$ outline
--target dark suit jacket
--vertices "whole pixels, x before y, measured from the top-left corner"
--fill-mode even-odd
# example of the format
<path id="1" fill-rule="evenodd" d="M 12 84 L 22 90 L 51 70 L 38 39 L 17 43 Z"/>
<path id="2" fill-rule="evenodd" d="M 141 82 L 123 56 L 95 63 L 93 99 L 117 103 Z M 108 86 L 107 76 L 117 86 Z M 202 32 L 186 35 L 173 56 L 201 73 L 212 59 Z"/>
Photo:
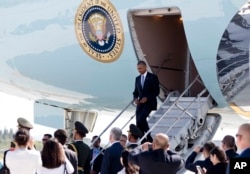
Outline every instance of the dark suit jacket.
<path id="1" fill-rule="evenodd" d="M 241 158 L 250 158 L 250 148 L 245 149 L 239 156 L 236 157 Z"/>
<path id="2" fill-rule="evenodd" d="M 143 152 L 136 155 L 134 155 L 130 153 L 128 158 L 130 162 L 134 163 L 140 167 L 140 173 L 143 174 L 167 174 L 165 173 L 172 174 L 176 174 L 184 165 L 184 161 L 180 156 L 175 153 L 171 151 L 167 151 L 167 153 L 162 149 L 158 149 L 156 150 Z"/>
<path id="3" fill-rule="evenodd" d="M 90 172 L 90 158 L 91 160 L 90 154 L 90 150 L 89 146 L 82 141 L 77 141 L 73 143 L 71 143 L 75 146 L 77 150 L 76 154 L 77 152 L 78 163 L 78 167 L 80 167 L 84 169 L 84 174 L 89 174 Z M 75 151 L 71 144 L 69 144 L 68 147 L 70 149 L 74 151 Z"/>
<path id="4" fill-rule="evenodd" d="M 210 159 L 211 158 L 207 158 L 204 160 L 199 160 L 195 161 L 196 155 L 197 157 L 197 153 L 193 151 L 190 155 L 186 160 L 185 167 L 186 169 L 191 171 L 197 173 L 197 171 L 196 166 L 200 166 L 201 168 L 205 168 L 207 169 L 212 166 L 213 166 L 213 164 Z"/>
<path id="5" fill-rule="evenodd" d="M 73 174 L 77 174 L 79 172 L 77 171 L 78 161 L 77 156 L 75 152 L 71 150 L 66 147 L 64 147 L 65 154 L 68 159 L 71 163 L 74 168 L 74 170 Z"/>
<path id="6" fill-rule="evenodd" d="M 250 148 L 246 148 L 248 149 L 245 149 L 242 153 L 235 157 L 236 158 L 250 158 Z M 226 174 L 230 174 L 230 162 L 227 167 Z"/>
<path id="7" fill-rule="evenodd" d="M 157 108 L 157 100 L 156 98 L 159 94 L 159 81 L 157 76 L 149 72 L 148 71 L 144 82 L 144 86 L 142 89 L 141 82 L 141 75 L 137 76 L 136 79 L 135 84 L 135 88 L 133 94 L 134 99 L 138 98 L 140 99 L 144 97 L 147 97 L 147 102 L 144 104 L 152 110 L 156 110 Z"/>
<path id="8" fill-rule="evenodd" d="M 138 145 L 137 143 L 133 143 L 129 144 L 126 148 L 130 150 L 135 148 L 139 146 Z"/>
<path id="9" fill-rule="evenodd" d="M 121 153 L 123 149 L 123 146 L 119 143 L 121 142 L 114 142 L 110 147 L 105 150 L 104 155 L 102 162 L 101 170 L 101 174 L 115 174 L 123 168 L 120 162 Z"/>
<path id="10" fill-rule="evenodd" d="M 100 147 L 100 151 L 101 151 L 99 155 L 97 156 L 93 162 L 93 166 L 92 170 L 96 172 L 96 174 L 98 174 L 100 172 L 103 158 L 104 154 L 104 152 L 103 148 Z M 90 153 L 91 155 L 91 159 L 93 155 L 93 149 L 92 148 Z"/>
<path id="11" fill-rule="evenodd" d="M 234 149 L 229 149 L 225 151 L 225 153 L 228 161 L 229 160 L 231 159 L 229 158 L 234 158 L 239 155 L 239 154 L 234 151 Z"/>

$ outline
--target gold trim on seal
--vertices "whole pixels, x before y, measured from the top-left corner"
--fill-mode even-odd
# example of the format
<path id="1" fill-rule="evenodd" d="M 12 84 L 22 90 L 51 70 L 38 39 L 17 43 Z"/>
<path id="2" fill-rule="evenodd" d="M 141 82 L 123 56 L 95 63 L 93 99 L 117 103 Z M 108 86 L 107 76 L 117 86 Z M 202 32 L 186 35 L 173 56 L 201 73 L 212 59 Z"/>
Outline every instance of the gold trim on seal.
<path id="1" fill-rule="evenodd" d="M 75 17 L 75 30 L 78 41 L 82 49 L 91 57 L 98 61 L 106 63 L 112 62 L 118 59 L 123 51 L 124 45 L 124 33 L 121 20 L 117 11 L 111 2 L 107 0 L 86 0 L 80 4 Z M 93 13 L 89 13 L 87 21 L 83 21 L 84 15 L 92 8 L 94 8 Z M 104 9 L 103 12 L 98 13 L 98 9 Z M 84 25 L 88 25 L 88 31 L 85 30 Z M 112 26 L 106 26 L 110 24 Z M 94 47 L 98 45 L 98 48 Z M 104 50 L 101 49 L 104 48 Z"/>

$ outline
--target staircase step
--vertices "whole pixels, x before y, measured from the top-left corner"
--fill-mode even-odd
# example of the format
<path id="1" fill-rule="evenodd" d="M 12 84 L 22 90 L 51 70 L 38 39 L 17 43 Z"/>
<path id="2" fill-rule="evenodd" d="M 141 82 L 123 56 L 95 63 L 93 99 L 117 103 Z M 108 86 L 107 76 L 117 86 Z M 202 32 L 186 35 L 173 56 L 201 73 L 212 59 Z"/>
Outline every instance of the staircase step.
<path id="1" fill-rule="evenodd" d="M 151 135 L 153 136 L 158 133 L 165 133 L 169 136 L 172 146 L 175 147 L 181 144 L 183 145 L 186 139 L 195 135 L 200 128 L 200 125 L 196 124 L 195 118 L 205 118 L 210 105 L 209 99 L 205 97 L 200 99 L 200 104 L 198 101 L 194 101 L 195 98 L 191 97 L 184 97 L 180 99 L 177 104 L 181 109 L 175 105 L 171 106 L 178 97 L 170 97 L 163 103 L 161 107 L 150 116 L 148 122 L 150 129 L 157 122 L 162 118 L 160 122 L 155 126 L 153 130 L 151 130 Z"/>
<path id="2" fill-rule="evenodd" d="M 197 112 L 194 114 L 188 112 L 185 112 L 181 114 L 173 114 L 165 113 L 167 114 L 163 117 L 166 118 L 179 118 L 181 117 L 184 118 L 182 117 L 193 118 L 191 117 L 192 116 L 196 117 L 195 116 L 197 115 Z M 160 118 L 164 115 L 162 114 L 155 114 L 150 117 L 151 118 Z M 192 114 L 191 115 L 190 117 L 190 115 L 188 114 Z"/>
<path id="3" fill-rule="evenodd" d="M 198 102 L 200 100 L 202 102 L 208 101 L 207 100 L 207 98 L 205 97 L 201 97 L 199 100 L 195 97 L 181 97 L 183 98 L 179 98 L 179 103 L 180 102 L 192 102 L 193 101 Z M 179 97 L 170 97 L 170 99 L 169 101 L 173 102 L 171 101 L 176 101 L 178 98 Z"/>

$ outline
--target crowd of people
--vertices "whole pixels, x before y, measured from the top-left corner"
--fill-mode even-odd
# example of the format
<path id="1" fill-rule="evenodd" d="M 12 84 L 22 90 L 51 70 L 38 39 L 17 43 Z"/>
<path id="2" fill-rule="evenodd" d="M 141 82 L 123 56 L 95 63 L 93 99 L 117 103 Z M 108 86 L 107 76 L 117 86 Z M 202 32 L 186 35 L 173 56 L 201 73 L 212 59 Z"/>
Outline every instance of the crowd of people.
<path id="1" fill-rule="evenodd" d="M 84 143 L 83 139 L 88 132 L 87 128 L 80 122 L 75 122 L 75 128 L 73 136 L 74 142 L 67 145 L 67 132 L 63 129 L 59 129 L 55 131 L 53 136 L 45 133 L 42 139 L 43 147 L 41 151 L 36 150 L 34 143 L 29 133 L 33 126 L 26 119 L 18 119 L 19 128 L 15 134 L 12 147 L 5 152 L 5 163 L 11 174 L 60 174 L 64 173 L 71 174 L 155 174 L 175 174 L 184 168 L 198 174 L 229 174 L 229 167 L 230 159 L 239 157 L 250 158 L 250 124 L 247 123 L 240 126 L 236 135 L 236 142 L 234 137 L 230 135 L 226 135 L 221 142 L 221 146 L 217 146 L 212 141 L 206 143 L 202 146 L 195 146 L 190 156 L 185 160 L 175 152 L 170 150 L 169 137 L 165 134 L 159 133 L 154 136 L 152 142 L 148 141 L 141 144 L 138 143 L 143 134 L 139 128 L 133 124 L 130 125 L 126 135 L 122 133 L 121 129 L 117 127 L 113 127 L 110 131 L 109 139 L 110 145 L 107 149 L 101 148 L 101 138 L 98 136 L 93 136 L 91 146 Z M 199 153 L 202 153 L 203 159 L 195 159 Z"/>

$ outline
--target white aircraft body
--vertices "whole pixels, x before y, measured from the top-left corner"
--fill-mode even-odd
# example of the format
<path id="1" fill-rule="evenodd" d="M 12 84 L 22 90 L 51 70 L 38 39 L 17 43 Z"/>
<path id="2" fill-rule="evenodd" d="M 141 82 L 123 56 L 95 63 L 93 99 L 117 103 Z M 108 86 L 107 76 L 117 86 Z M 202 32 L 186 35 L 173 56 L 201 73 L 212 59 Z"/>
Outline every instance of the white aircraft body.
<path id="1" fill-rule="evenodd" d="M 134 80 L 137 75 L 136 64 L 139 59 L 147 62 L 149 71 L 157 75 L 160 82 L 159 109 L 153 114 L 149 121 L 152 133 L 163 131 L 171 136 L 172 148 L 186 155 L 194 145 L 203 143 L 212 138 L 220 125 L 237 126 L 246 121 L 249 116 L 248 103 L 249 99 L 239 92 L 249 89 L 249 77 L 250 3 L 245 0 L 139 0 L 133 1 L 111 0 L 78 0 L 74 1 L 56 0 L 35 0 L 10 1 L 2 0 L 0 4 L 0 67 L 0 90 L 9 94 L 31 99 L 37 102 L 65 109 L 65 129 L 72 129 L 72 125 L 75 120 L 81 120 L 90 128 L 94 127 L 96 114 L 92 112 L 107 109 L 117 109 L 122 110 L 132 99 L 132 93 L 134 86 Z M 194 105 L 196 108 L 194 113 L 190 110 Z M 177 116 L 172 118 L 170 113 Z M 181 110 L 175 111 L 176 107 Z"/>

